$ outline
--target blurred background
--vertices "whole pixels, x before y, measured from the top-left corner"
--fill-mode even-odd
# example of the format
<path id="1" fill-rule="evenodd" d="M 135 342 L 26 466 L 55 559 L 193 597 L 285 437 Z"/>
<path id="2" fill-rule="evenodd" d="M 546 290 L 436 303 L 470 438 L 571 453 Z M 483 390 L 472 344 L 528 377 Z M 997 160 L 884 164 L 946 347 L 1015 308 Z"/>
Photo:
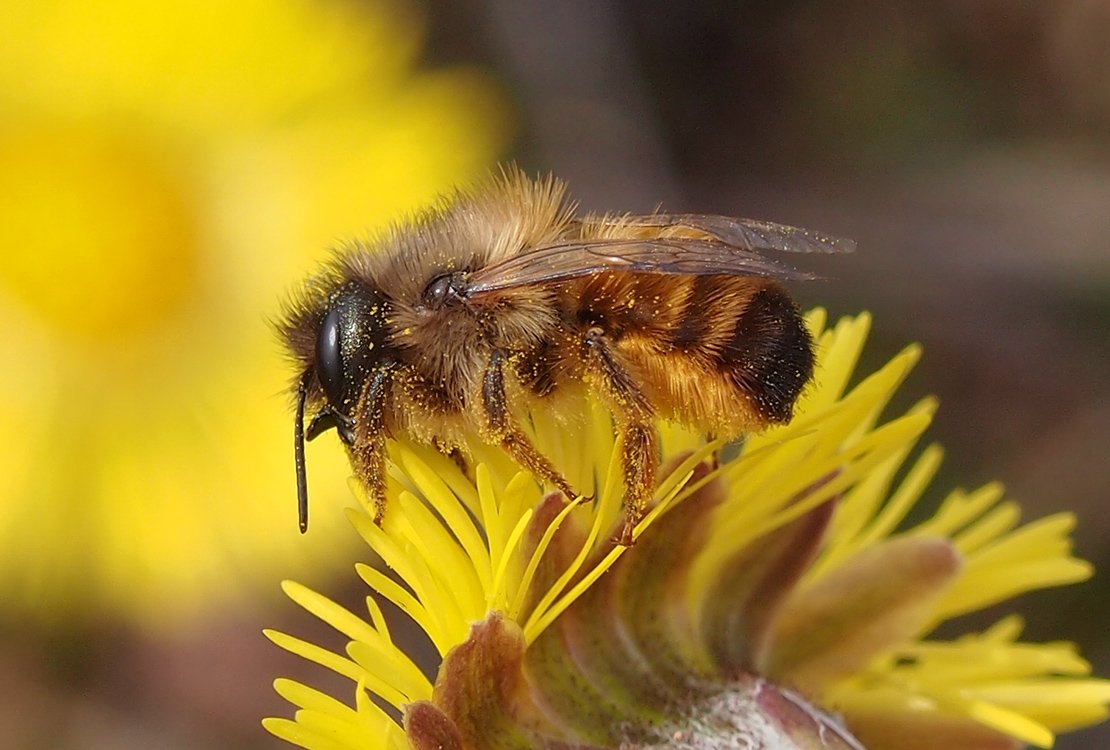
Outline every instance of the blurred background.
<path id="1" fill-rule="evenodd" d="M 902 392 L 904 405 L 933 392 L 943 404 L 930 435 L 948 449 L 933 495 L 1001 478 L 1030 518 L 1069 508 L 1079 513 L 1078 549 L 1104 571 L 1083 585 L 1036 594 L 951 629 L 979 626 L 1014 608 L 1027 615 L 1029 640 L 1075 639 L 1100 674 L 1110 674 L 1108 495 L 1110 488 L 1110 195 L 1110 1 L 1013 2 L 1009 0 L 745 3 L 741 2 L 438 0 L 293 0 L 184 3 L 171 8 L 130 0 L 16 3 L 0 23 L 0 464 L 0 716 L 7 748 L 278 748 L 258 719 L 289 712 L 269 685 L 280 674 L 327 686 L 326 677 L 262 639 L 263 626 L 326 640 L 325 629 L 281 597 L 277 581 L 290 577 L 359 605 L 350 565 L 364 555 L 338 509 L 349 504 L 344 457 L 333 441 L 309 447 L 313 529 L 303 539 L 296 530 L 287 369 L 269 327 L 284 295 L 339 241 L 367 233 L 503 159 L 563 176 L 587 209 L 697 211 L 770 219 L 856 238 L 855 256 L 812 259 L 827 280 L 796 289 L 803 304 L 876 316 L 868 370 L 911 341 L 923 342 L 926 356 Z M 1061 737 L 1059 748 L 1108 748 L 1106 727 Z"/>

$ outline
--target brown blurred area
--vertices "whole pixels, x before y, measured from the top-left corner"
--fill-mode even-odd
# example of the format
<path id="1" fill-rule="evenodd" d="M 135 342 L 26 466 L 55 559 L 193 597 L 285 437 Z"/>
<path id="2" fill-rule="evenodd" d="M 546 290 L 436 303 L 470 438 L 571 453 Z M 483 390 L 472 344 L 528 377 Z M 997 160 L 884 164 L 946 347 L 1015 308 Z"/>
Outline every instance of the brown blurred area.
<path id="1" fill-rule="evenodd" d="M 546 3 L 505 0 L 434 0 L 427 4 L 429 64 L 475 64 L 501 79 L 517 104 L 520 132 L 514 156 L 527 171 L 551 171 L 565 178 L 586 209 L 644 211 L 662 202 L 669 210 L 734 214 L 817 228 L 858 240 L 855 256 L 812 259 L 827 279 L 796 290 L 806 305 L 826 305 L 834 315 L 870 309 L 876 319 L 865 371 L 913 340 L 923 343 L 926 357 L 902 392 L 903 405 L 931 392 L 942 407 L 929 437 L 946 445 L 947 461 L 932 494 L 1000 478 L 1031 518 L 1066 509 L 1079 513 L 1078 551 L 1103 571 L 1086 584 L 1029 596 L 965 625 L 978 626 L 1015 607 L 1027 616 L 1030 640 L 1075 639 L 1101 675 L 1110 674 L 1110 528 L 1110 279 L 1110 2 L 1076 0 L 1042 3 L 984 0 L 747 3 L 584 0 Z M 44 635 L 8 622 L 0 636 L 0 745 L 16 748 L 285 748 L 257 726 L 260 716 L 290 713 L 269 687 L 274 676 L 300 677 L 347 700 L 351 686 L 271 647 L 258 632 L 268 626 L 334 645 L 336 637 L 289 603 L 275 609 L 159 642 L 116 631 Z M 1103 726 L 1059 738 L 1062 750 L 1110 747 L 1110 732 Z M 353 586 L 342 599 L 357 609 L 365 592 Z M 334 594 L 340 584 L 299 578 Z"/>

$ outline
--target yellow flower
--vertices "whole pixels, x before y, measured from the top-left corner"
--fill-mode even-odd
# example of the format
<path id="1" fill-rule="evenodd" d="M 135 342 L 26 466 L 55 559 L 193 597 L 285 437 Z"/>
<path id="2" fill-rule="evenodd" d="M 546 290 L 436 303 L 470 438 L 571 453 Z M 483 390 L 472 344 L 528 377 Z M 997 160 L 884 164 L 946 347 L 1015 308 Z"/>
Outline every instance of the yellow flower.
<path id="1" fill-rule="evenodd" d="M 122 0 L 16 2 L 5 5 L 0 41 L 0 312 L 0 443 L 0 596 L 7 606 L 45 617 L 109 611 L 147 623 L 175 623 L 181 615 L 241 600 L 244 588 L 277 570 L 336 558 L 325 526 L 305 541 L 298 536 L 294 509 L 290 417 L 280 409 L 286 373 L 261 313 L 337 237 L 361 233 L 480 171 L 496 158 L 505 141 L 505 109 L 493 86 L 476 73 L 461 70 L 413 72 L 422 32 L 409 4 L 389 1 L 293 0 L 167 4 Z M 330 459 L 333 487 L 316 487 L 319 499 L 344 495 L 340 457 Z"/>
<path id="2" fill-rule="evenodd" d="M 926 399 L 899 417 L 883 419 L 888 401 L 919 355 L 911 346 L 877 372 L 848 387 L 870 323 L 867 316 L 843 320 L 827 330 L 820 310 L 807 318 L 819 345 L 817 377 L 791 423 L 747 439 L 738 453 L 714 468 L 705 460 L 722 446 L 661 424 L 670 469 L 656 492 L 657 505 L 637 529 L 637 544 L 628 550 L 610 543 L 622 494 L 609 415 L 594 405 L 581 425 L 555 424 L 541 412 L 531 414 L 535 437 L 575 486 L 595 486 L 598 500 L 591 504 L 547 494 L 495 449 L 476 447 L 474 481 L 435 451 L 397 443 L 384 530 L 365 512 L 349 511 L 356 529 L 394 574 L 361 564 L 357 572 L 369 586 L 368 617 L 353 613 L 297 583 L 285 583 L 286 594 L 350 639 L 341 654 L 281 633 L 267 632 L 277 644 L 355 682 L 354 707 L 291 680 L 277 680 L 276 690 L 298 708 L 294 719 L 265 719 L 271 733 L 306 748 L 406 748 L 731 746 L 908 749 L 1049 747 L 1054 733 L 1105 719 L 1110 682 L 1088 678 L 1089 668 L 1070 645 L 1019 642 L 1020 621 L 1008 617 L 987 631 L 948 642 L 928 638 L 941 621 L 1034 589 L 1077 582 L 1092 572 L 1069 551 L 1073 517 L 1064 513 L 1019 527 L 1017 508 L 996 485 L 949 495 L 934 518 L 913 526 L 905 521 L 941 462 L 935 445 L 904 466 L 936 405 Z M 441 659 L 434 683 L 393 639 L 381 606 L 384 600 L 399 608 L 429 637 Z"/>

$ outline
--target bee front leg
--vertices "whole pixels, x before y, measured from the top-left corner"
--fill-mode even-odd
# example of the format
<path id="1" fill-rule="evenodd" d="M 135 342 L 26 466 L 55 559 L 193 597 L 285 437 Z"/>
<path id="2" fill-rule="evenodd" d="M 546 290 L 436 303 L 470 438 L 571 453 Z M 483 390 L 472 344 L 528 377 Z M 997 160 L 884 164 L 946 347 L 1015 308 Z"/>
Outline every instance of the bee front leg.
<path id="1" fill-rule="evenodd" d="M 392 382 L 393 366 L 386 366 L 377 370 L 368 380 L 355 413 L 354 439 L 349 448 L 355 474 L 365 487 L 374 506 L 374 522 L 379 526 L 383 524 L 386 502 L 386 451 L 385 404 Z"/>
<path id="2" fill-rule="evenodd" d="M 600 386 L 612 409 L 617 424 L 618 440 L 625 490 L 623 523 L 616 542 L 624 546 L 631 546 L 634 540 L 633 531 L 645 514 L 654 492 L 658 465 L 658 434 L 652 422 L 653 410 L 645 395 L 627 369 L 619 360 L 601 329 L 592 327 L 586 334 L 584 340 L 589 371 L 600 381 Z"/>
<path id="3" fill-rule="evenodd" d="M 546 456 L 539 451 L 525 434 L 514 425 L 508 408 L 504 383 L 503 364 L 506 357 L 502 351 L 495 350 L 485 371 L 482 389 L 482 403 L 485 428 L 491 441 L 499 443 L 514 460 L 537 477 L 555 486 L 569 498 L 578 497 L 567 481 Z"/>

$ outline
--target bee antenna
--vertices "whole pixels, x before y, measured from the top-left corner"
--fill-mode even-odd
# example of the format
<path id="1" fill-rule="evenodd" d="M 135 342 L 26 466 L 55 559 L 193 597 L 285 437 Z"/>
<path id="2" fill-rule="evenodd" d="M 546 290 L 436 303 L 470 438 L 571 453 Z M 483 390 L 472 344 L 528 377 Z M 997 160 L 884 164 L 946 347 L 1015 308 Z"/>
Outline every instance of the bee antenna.
<path id="1" fill-rule="evenodd" d="M 298 507 L 299 527 L 302 534 L 306 532 L 308 527 L 308 497 L 305 456 L 304 412 L 309 384 L 313 375 L 313 369 L 309 368 L 302 377 L 298 386 L 297 401 L 294 430 L 294 448 L 296 479 L 298 499 Z"/>

